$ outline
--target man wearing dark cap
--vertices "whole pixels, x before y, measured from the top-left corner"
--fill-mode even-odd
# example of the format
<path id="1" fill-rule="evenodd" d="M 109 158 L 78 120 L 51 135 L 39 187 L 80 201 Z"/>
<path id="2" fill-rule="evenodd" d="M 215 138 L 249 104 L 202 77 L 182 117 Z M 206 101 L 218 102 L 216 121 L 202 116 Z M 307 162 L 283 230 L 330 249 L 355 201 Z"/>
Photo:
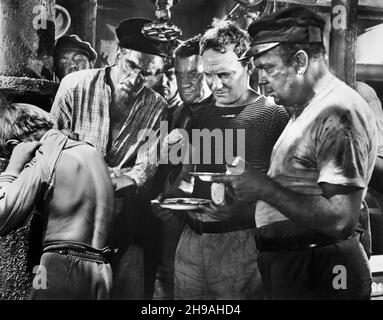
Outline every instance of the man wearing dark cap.
<path id="1" fill-rule="evenodd" d="M 164 65 L 163 72 L 158 75 L 158 77 L 154 78 L 149 85 L 152 89 L 160 94 L 164 97 L 167 102 L 168 106 L 168 120 L 171 121 L 172 115 L 174 111 L 180 109 L 182 103 L 177 86 L 177 82 L 175 74 L 174 57 L 174 51 L 176 47 L 180 44 L 180 40 L 173 40 L 165 43 L 167 48 L 167 57 Z"/>
<path id="2" fill-rule="evenodd" d="M 54 66 L 55 72 L 57 76 L 60 80 L 64 77 L 70 73 L 81 70 L 89 69 L 93 68 L 94 63 L 97 58 L 97 54 L 89 42 L 82 41 L 77 35 L 68 35 L 60 38 L 57 42 L 55 46 L 54 53 Z"/>
<path id="3" fill-rule="evenodd" d="M 267 177 L 254 170 L 249 170 L 240 176 L 221 179 L 232 187 L 238 200 L 246 202 L 257 202 L 255 213 L 259 253 L 258 261 L 267 296 L 271 299 L 369 299 L 371 290 L 371 276 L 366 255 L 359 240 L 360 236 L 357 227 L 358 218 L 366 208 L 363 202 L 375 162 L 377 150 L 377 134 L 374 116 L 366 102 L 351 88 L 331 74 L 325 60 L 322 34 L 325 22 L 317 15 L 305 8 L 293 6 L 255 21 L 249 28 L 253 46 L 242 56 L 245 60 L 253 57 L 256 67 L 260 69 L 272 90 L 271 94 L 277 103 L 284 105 L 292 111 L 292 118 L 274 147 Z"/>
<path id="4" fill-rule="evenodd" d="M 151 20 L 140 18 L 130 18 L 121 22 L 116 30 L 119 43 L 116 61 L 116 65 L 100 69 L 85 70 L 69 75 L 62 80 L 51 111 L 58 121 L 59 127 L 69 129 L 79 134 L 80 139 L 90 143 L 103 155 L 109 167 L 115 188 L 115 211 L 117 215 L 116 226 L 112 231 L 114 237 L 113 241 L 120 251 L 113 266 L 114 275 L 114 298 L 137 299 L 143 298 L 144 283 L 143 276 L 143 243 L 146 234 L 152 232 L 148 229 L 147 218 L 150 207 L 146 190 L 151 179 L 157 168 L 157 164 L 151 157 L 152 153 L 144 146 L 146 133 L 159 132 L 160 122 L 164 117 L 167 103 L 161 96 L 148 88 L 147 84 L 162 71 L 166 52 L 162 43 L 145 38 L 141 31 L 142 27 Z"/>
<path id="5" fill-rule="evenodd" d="M 172 130 L 165 141 L 171 141 L 175 135 L 180 137 L 180 129 L 189 132 L 189 137 L 191 136 L 192 130 L 195 125 L 203 115 L 204 111 L 213 105 L 212 95 L 206 83 L 203 71 L 202 58 L 199 53 L 199 47 L 200 36 L 195 36 L 183 42 L 174 50 L 174 62 L 173 73 L 175 73 L 176 82 L 176 86 L 183 103 L 182 107 L 176 108 L 171 108 L 168 113 L 169 131 Z M 174 263 L 175 253 L 179 238 L 182 232 L 184 225 L 183 215 L 177 214 L 173 214 L 170 210 L 158 208 L 154 204 L 153 208 L 155 213 L 161 220 L 161 242 L 158 242 L 162 250 L 157 250 L 159 255 L 159 264 L 156 276 L 153 298 L 163 300 L 174 299 Z M 161 192 L 169 193 L 173 184 L 177 184 L 176 180 L 181 179 L 180 174 L 183 164 L 176 165 L 164 165 L 163 174 L 163 179 L 165 183 L 161 184 Z M 170 146 L 165 142 L 163 147 L 167 148 Z M 177 143 L 183 143 L 179 139 Z M 163 196 L 160 194 L 159 199 Z"/>

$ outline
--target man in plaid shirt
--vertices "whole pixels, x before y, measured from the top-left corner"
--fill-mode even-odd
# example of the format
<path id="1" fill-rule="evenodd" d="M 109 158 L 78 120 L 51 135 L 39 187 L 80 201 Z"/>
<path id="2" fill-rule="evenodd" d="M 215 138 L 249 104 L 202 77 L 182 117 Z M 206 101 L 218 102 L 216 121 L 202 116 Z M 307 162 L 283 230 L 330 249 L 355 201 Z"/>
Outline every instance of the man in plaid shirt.
<path id="1" fill-rule="evenodd" d="M 143 298 L 142 261 L 142 250 L 132 245 L 136 238 L 143 238 L 142 231 L 139 227 L 144 221 L 144 226 L 148 225 L 147 216 L 149 205 L 145 206 L 149 199 L 142 196 L 143 192 L 157 169 L 157 163 L 151 159 L 149 149 L 143 146 L 145 140 L 141 137 L 142 132 L 159 132 L 160 122 L 166 118 L 166 102 L 160 95 L 148 88 L 160 78 L 164 65 L 164 58 L 166 54 L 166 47 L 160 42 L 144 38 L 141 32 L 142 27 L 151 20 L 140 18 L 132 18 L 122 21 L 116 30 L 119 43 L 116 65 L 101 69 L 85 70 L 69 74 L 62 81 L 54 102 L 51 112 L 57 119 L 60 129 L 69 129 L 78 134 L 80 139 L 92 144 L 104 157 L 110 169 L 116 193 L 115 211 L 118 215 L 116 228 L 112 231 L 115 243 L 119 248 L 120 261 L 115 266 L 115 287 L 118 292 L 114 298 Z M 126 260 L 135 265 L 126 265 Z M 124 206 L 129 210 L 123 210 Z"/>

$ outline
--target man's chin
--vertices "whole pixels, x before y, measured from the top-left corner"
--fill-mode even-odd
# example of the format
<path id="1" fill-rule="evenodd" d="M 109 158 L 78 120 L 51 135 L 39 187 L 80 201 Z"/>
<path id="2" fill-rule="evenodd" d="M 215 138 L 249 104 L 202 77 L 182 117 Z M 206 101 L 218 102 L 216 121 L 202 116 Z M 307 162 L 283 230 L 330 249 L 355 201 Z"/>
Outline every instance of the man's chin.
<path id="1" fill-rule="evenodd" d="M 122 103 L 126 103 L 130 102 L 132 96 L 130 96 L 132 95 L 126 92 L 121 90 L 121 91 L 118 92 L 118 97 L 119 101 L 124 102 Z"/>

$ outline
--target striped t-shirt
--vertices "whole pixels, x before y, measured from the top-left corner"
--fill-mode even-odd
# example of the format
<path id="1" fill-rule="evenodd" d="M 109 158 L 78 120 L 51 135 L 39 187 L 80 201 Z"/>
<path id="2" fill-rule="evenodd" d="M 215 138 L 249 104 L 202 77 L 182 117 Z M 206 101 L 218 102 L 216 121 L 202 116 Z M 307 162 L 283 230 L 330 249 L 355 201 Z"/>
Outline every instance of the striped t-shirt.
<path id="1" fill-rule="evenodd" d="M 226 172 L 226 163 L 230 164 L 235 156 L 240 156 L 255 168 L 266 175 L 269 167 L 271 153 L 275 143 L 284 129 L 289 119 L 288 114 L 284 108 L 274 104 L 264 96 L 260 96 L 259 98 L 252 102 L 242 106 L 230 107 L 220 107 L 214 106 L 206 109 L 204 115 L 198 118 L 198 123 L 194 123 L 192 127 L 203 135 L 202 129 L 206 129 L 213 133 L 210 135 L 215 138 L 210 139 L 211 145 L 202 139 L 197 144 L 192 132 L 191 139 L 194 147 L 200 151 L 199 164 L 195 165 L 194 169 L 199 172 Z M 210 183 L 196 179 L 193 194 L 194 197 L 211 199 Z M 211 163 L 207 163 L 210 157 Z"/>

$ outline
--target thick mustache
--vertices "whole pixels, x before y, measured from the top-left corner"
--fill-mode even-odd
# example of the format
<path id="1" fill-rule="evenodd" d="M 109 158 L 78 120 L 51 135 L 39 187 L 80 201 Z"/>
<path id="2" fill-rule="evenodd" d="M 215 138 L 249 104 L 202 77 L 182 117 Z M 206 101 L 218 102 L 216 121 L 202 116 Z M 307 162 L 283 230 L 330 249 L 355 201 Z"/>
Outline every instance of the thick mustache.
<path id="1" fill-rule="evenodd" d="M 128 79 L 130 78 L 122 78 L 119 82 L 120 85 L 128 85 L 129 87 L 134 89 L 140 85 L 144 86 L 148 84 L 148 80 L 147 80 L 143 78 L 137 79 L 135 83 L 133 83 Z"/>

